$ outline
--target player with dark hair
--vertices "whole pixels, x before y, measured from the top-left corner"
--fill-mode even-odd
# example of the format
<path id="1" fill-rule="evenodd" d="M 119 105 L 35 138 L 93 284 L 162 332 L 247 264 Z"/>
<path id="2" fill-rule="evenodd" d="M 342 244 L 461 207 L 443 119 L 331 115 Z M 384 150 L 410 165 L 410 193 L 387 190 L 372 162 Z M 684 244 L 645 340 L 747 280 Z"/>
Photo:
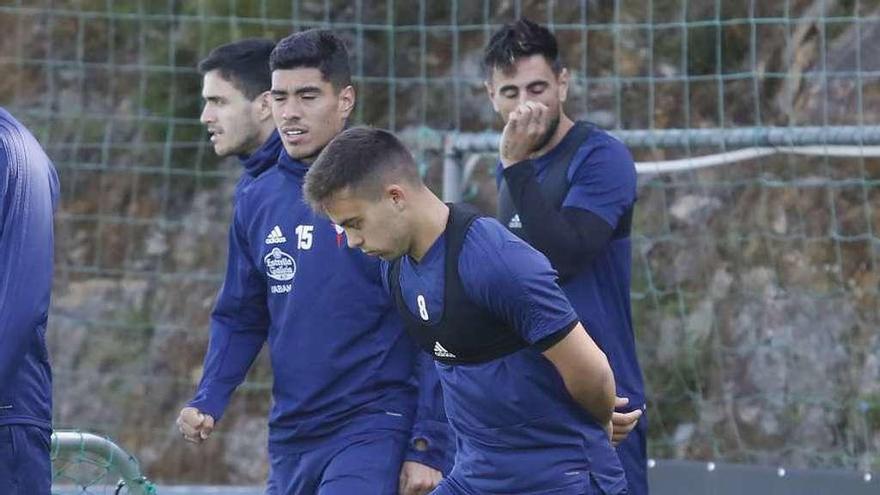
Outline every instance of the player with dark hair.
<path id="1" fill-rule="evenodd" d="M 500 146 L 498 218 L 510 230 L 546 255 L 560 276 L 560 284 L 587 330 L 607 356 L 616 377 L 618 411 L 614 416 L 614 441 L 628 478 L 630 494 L 648 494 L 646 475 L 646 436 L 645 397 L 642 373 L 637 359 L 630 305 L 631 244 L 630 227 L 636 196 L 636 173 L 632 157 L 624 145 L 607 133 L 586 122 L 573 122 L 563 111 L 569 85 L 569 73 L 560 61 L 556 39 L 550 31 L 526 19 L 521 19 L 504 26 L 493 34 L 484 52 L 485 84 L 494 108 L 505 123 Z"/>
<path id="2" fill-rule="evenodd" d="M 275 45 L 270 39 L 246 39 L 216 47 L 199 65 L 198 70 L 203 76 L 202 96 L 204 103 L 200 119 L 207 128 L 215 153 L 221 157 L 237 155 L 245 172 L 241 178 L 238 189 L 275 164 L 282 147 L 272 119 L 269 92 L 271 85 L 271 72 L 269 66 L 269 57 Z"/>
<path id="3" fill-rule="evenodd" d="M 237 184 L 232 204 L 236 209 L 241 191 L 249 183 L 276 163 L 282 146 L 272 118 L 269 91 L 271 84 L 271 72 L 269 68 L 269 57 L 276 43 L 266 39 L 246 39 L 215 47 L 197 67 L 203 78 L 202 91 L 203 107 L 200 119 L 207 129 L 215 153 L 221 157 L 236 155 L 244 170 Z M 207 438 L 225 408 L 229 395 L 222 400 L 223 394 L 214 394 L 201 387 L 197 396 L 182 409 L 177 420 L 178 425 L 187 440 L 198 443 Z M 217 347 L 229 344 L 218 335 L 210 341 L 208 355 Z M 235 262 L 230 257 L 228 264 Z"/>
<path id="4" fill-rule="evenodd" d="M 46 334 L 53 268 L 53 213 L 58 201 L 59 185 L 54 166 L 32 134 L 5 109 L 0 108 L 0 494 L 48 495 L 51 489 L 52 471 L 50 459 L 50 447 L 52 427 L 52 379 L 46 342 Z"/>
<path id="5" fill-rule="evenodd" d="M 305 177 L 305 195 L 315 210 L 323 211 L 345 230 L 349 246 L 383 259 L 384 281 L 410 333 L 425 353 L 433 356 L 441 380 L 448 419 L 459 443 L 454 468 L 434 494 L 514 493 L 519 494 L 625 494 L 626 479 L 610 441 L 615 388 L 613 375 L 604 354 L 587 334 L 556 281 L 556 274 L 545 257 L 509 232 L 494 219 L 480 217 L 461 206 L 444 204 L 421 182 L 414 159 L 392 133 L 368 128 L 354 128 L 341 133 L 324 149 Z"/>
<path id="6" fill-rule="evenodd" d="M 254 180 L 241 191 L 230 236 L 230 258 L 225 282 L 212 315 L 212 335 L 203 378 L 193 406 L 218 420 L 233 390 L 242 380 L 264 342 L 268 342 L 274 380 L 269 439 L 270 469 L 268 495 L 422 494 L 432 489 L 450 467 L 454 447 L 442 408 L 437 377 L 429 361 L 420 366 L 412 343 L 382 286 L 378 262 L 346 246 L 341 229 L 309 209 L 302 199 L 302 182 L 312 160 L 335 135 L 342 131 L 355 104 L 355 91 L 351 85 L 348 53 L 342 41 L 329 31 L 311 30 L 290 35 L 279 42 L 270 57 L 272 115 L 283 145 L 277 164 Z M 204 425 L 197 424 L 185 433 L 194 438 L 206 435 Z"/>

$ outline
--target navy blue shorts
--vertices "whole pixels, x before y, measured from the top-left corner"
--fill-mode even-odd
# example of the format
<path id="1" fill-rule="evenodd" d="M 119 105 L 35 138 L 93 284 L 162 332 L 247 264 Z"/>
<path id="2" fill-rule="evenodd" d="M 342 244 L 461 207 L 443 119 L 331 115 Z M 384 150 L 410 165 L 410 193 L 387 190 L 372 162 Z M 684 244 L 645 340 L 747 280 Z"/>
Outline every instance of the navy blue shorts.
<path id="1" fill-rule="evenodd" d="M 52 470 L 50 456 L 51 433 L 41 428 L 27 425 L 6 425 L 0 427 L 0 492 L 4 495 L 49 495 L 51 491 Z"/>
<path id="2" fill-rule="evenodd" d="M 331 440 L 319 447 L 303 453 L 287 454 L 270 454 L 270 470 L 266 495 L 396 495 L 398 491 L 398 481 L 404 454 L 408 444 L 409 433 L 391 430 L 377 430 L 372 432 Z"/>

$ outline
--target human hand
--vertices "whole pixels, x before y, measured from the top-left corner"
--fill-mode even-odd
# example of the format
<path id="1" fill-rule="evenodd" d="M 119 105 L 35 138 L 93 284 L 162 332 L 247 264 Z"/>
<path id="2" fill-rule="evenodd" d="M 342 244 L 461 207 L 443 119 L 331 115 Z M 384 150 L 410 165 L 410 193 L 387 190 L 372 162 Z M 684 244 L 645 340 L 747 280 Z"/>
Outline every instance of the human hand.
<path id="1" fill-rule="evenodd" d="M 184 407 L 177 418 L 176 423 L 185 440 L 194 443 L 198 444 L 207 439 L 214 429 L 214 418 L 210 415 L 201 413 L 199 410 L 193 407 Z"/>
<path id="2" fill-rule="evenodd" d="M 624 407 L 629 403 L 629 399 L 622 397 L 616 397 L 615 404 L 615 410 L 612 415 L 612 434 L 611 438 L 612 444 L 616 446 L 625 439 L 628 434 L 634 429 L 643 413 L 642 409 L 637 409 L 627 413 L 617 412 L 617 409 Z"/>
<path id="3" fill-rule="evenodd" d="M 442 473 L 430 467 L 414 461 L 406 461 L 402 464 L 399 480 L 399 495 L 424 495 L 429 493 L 439 484 L 442 479 Z"/>
<path id="4" fill-rule="evenodd" d="M 504 168 L 527 159 L 534 152 L 546 134 L 549 127 L 549 108 L 540 102 L 528 101 L 521 104 L 509 114 L 509 118 L 503 130 L 500 145 L 499 155 Z"/>

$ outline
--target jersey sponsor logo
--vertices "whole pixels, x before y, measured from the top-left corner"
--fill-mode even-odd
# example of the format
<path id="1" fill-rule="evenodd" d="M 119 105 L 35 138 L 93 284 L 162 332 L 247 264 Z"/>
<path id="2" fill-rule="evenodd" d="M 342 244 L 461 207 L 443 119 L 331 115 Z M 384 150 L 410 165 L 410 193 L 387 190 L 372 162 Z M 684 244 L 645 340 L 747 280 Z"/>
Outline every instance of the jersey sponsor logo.
<path id="1" fill-rule="evenodd" d="M 279 244 L 287 242 L 286 238 L 283 234 L 279 226 L 276 224 L 267 236 L 265 240 L 265 244 L 270 245 Z"/>
<path id="2" fill-rule="evenodd" d="M 279 284 L 270 286 L 270 292 L 273 294 L 280 294 L 289 293 L 292 288 L 292 284 Z"/>
<path id="3" fill-rule="evenodd" d="M 522 224 L 521 222 L 518 214 L 515 214 L 511 219 L 508 224 L 508 228 L 513 229 L 518 229 L 522 228 Z"/>
<path id="4" fill-rule="evenodd" d="M 296 264 L 292 256 L 275 247 L 264 258 L 264 263 L 269 277 L 275 280 L 285 282 L 293 279 L 296 271 Z"/>
<path id="5" fill-rule="evenodd" d="M 456 355 L 446 350 L 439 342 L 435 342 L 433 351 L 435 356 L 439 357 L 448 358 L 456 358 Z"/>

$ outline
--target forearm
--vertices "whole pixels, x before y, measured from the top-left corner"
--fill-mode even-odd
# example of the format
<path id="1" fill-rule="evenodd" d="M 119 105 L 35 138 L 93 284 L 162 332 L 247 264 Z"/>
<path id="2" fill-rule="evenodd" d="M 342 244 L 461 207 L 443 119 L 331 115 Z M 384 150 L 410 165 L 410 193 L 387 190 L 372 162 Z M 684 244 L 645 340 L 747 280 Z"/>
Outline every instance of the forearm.
<path id="1" fill-rule="evenodd" d="M 527 238 L 532 246 L 546 256 L 563 279 L 569 277 L 581 267 L 590 262 L 604 249 L 612 234 L 612 228 L 599 217 L 585 210 L 574 208 L 557 209 L 555 205 L 549 203 L 541 191 L 531 163 L 527 161 L 515 164 L 505 169 L 503 174 Z"/>
<path id="2" fill-rule="evenodd" d="M 615 397 L 615 383 L 612 371 L 605 360 L 605 366 L 597 366 L 587 375 L 564 380 L 566 387 L 573 399 L 601 425 L 607 424 L 611 419 L 614 407 Z"/>
<path id="3" fill-rule="evenodd" d="M 203 366 L 203 374 L 196 393 L 189 405 L 211 415 L 216 421 L 221 418 L 233 392 L 244 380 L 253 362 L 259 353 L 266 339 L 265 329 L 260 327 L 247 327 L 242 323 L 218 318 L 215 311 L 211 325 L 211 334 Z"/>
<path id="4" fill-rule="evenodd" d="M 582 325 L 577 323 L 564 338 L 543 353 L 556 367 L 570 395 L 580 406 L 603 426 L 611 420 L 616 396 L 614 376 L 606 356 L 590 337 Z"/>
<path id="5" fill-rule="evenodd" d="M 267 338 L 270 319 L 266 299 L 265 282 L 247 254 L 249 250 L 244 225 L 246 221 L 241 222 L 238 217 L 241 212 L 236 208 L 236 218 L 229 231 L 229 252 L 224 282 L 211 315 L 210 338 L 203 368 L 203 375 L 196 395 L 189 404 L 219 420 L 233 391 L 243 380 Z"/>

